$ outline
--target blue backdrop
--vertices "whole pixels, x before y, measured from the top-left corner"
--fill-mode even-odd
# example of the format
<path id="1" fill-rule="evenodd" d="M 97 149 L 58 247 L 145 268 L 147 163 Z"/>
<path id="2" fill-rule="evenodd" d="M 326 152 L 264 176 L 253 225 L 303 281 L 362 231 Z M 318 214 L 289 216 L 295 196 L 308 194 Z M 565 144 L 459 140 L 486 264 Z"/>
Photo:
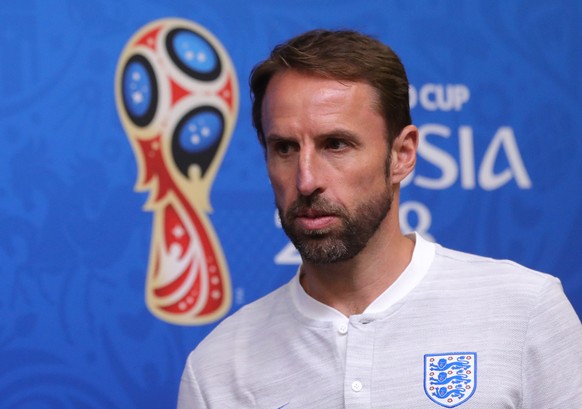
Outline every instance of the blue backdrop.
<path id="1" fill-rule="evenodd" d="M 240 87 L 240 104 L 231 139 L 208 193 L 213 212 L 206 214 L 227 262 L 232 301 L 228 314 L 287 281 L 295 272 L 298 258 L 277 223 L 262 154 L 251 126 L 247 80 L 250 69 L 277 43 L 310 28 L 355 28 L 376 36 L 393 47 L 405 62 L 411 82 L 412 115 L 422 134 L 417 170 L 403 189 L 401 220 L 405 230 L 417 230 L 449 247 L 499 258 L 508 258 L 559 277 L 579 316 L 582 312 L 582 284 L 580 242 L 582 232 L 581 147 L 582 109 L 582 9 L 577 0 L 545 1 L 367 1 L 271 1 L 101 0 L 8 0 L 0 4 L 0 408 L 173 408 L 186 355 L 217 324 L 179 325 L 157 317 L 146 307 L 145 292 L 153 224 L 153 212 L 144 209 L 150 193 L 134 190 L 139 177 L 138 164 L 115 104 L 115 71 L 126 43 L 144 26 L 159 18 L 178 17 L 193 21 L 213 34 L 230 56 Z"/>

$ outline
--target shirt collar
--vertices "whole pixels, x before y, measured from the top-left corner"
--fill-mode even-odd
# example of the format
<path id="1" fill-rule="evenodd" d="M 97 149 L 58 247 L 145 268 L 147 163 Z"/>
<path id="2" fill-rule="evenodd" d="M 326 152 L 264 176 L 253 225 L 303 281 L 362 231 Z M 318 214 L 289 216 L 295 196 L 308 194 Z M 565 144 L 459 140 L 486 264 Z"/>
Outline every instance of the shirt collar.
<path id="1" fill-rule="evenodd" d="M 377 314 L 383 312 L 402 299 L 420 283 L 425 276 L 435 256 L 435 244 L 426 240 L 419 233 L 413 233 L 407 236 L 415 242 L 413 254 L 409 264 L 393 284 L 389 287 L 372 302 L 365 310 L 363 314 Z M 347 322 L 349 319 L 337 310 L 316 300 L 307 294 L 300 283 L 300 268 L 297 273 L 290 282 L 291 297 L 296 308 L 305 316 L 311 319 L 319 321 Z"/>

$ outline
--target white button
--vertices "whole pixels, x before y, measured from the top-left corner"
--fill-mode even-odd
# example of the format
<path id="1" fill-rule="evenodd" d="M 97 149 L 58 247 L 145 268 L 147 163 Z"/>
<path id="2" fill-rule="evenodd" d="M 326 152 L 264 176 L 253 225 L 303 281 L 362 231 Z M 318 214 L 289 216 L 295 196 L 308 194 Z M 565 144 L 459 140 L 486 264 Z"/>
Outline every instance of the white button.
<path id="1" fill-rule="evenodd" d="M 354 392 L 358 392 L 362 390 L 363 386 L 361 382 L 356 380 L 357 381 L 352 382 L 352 386 L 351 384 L 352 389 Z"/>
<path id="2" fill-rule="evenodd" d="M 341 335 L 345 335 L 348 331 L 348 326 L 345 324 L 340 324 L 338 327 L 338 331 Z"/>

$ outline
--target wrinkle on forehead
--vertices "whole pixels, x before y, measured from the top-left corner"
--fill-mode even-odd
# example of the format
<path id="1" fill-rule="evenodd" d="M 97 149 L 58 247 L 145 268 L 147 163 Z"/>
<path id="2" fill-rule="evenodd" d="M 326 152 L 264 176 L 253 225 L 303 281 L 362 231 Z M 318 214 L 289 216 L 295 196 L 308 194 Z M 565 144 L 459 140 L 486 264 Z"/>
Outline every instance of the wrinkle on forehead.
<path id="1" fill-rule="evenodd" d="M 341 81 L 318 76 L 307 75 L 292 71 L 285 71 L 274 76 L 268 86 L 262 109 L 263 124 L 266 135 L 272 132 L 279 133 L 280 131 L 273 128 L 274 123 L 279 123 L 282 118 L 288 122 L 296 121 L 296 125 L 305 125 L 315 122 L 322 124 L 328 116 L 332 122 L 342 118 L 348 119 L 350 115 L 365 110 L 373 109 L 377 112 L 377 94 L 371 86 L 363 82 Z M 354 101 L 358 101 L 357 105 Z"/>

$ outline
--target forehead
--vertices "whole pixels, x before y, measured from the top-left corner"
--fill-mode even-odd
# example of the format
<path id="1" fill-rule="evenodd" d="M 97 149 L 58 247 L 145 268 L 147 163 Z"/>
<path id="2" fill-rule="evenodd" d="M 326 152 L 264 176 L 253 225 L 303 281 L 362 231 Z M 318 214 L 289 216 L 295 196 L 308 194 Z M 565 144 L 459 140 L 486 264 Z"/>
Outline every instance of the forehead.
<path id="1" fill-rule="evenodd" d="M 370 85 L 362 81 L 344 81 L 300 72 L 293 70 L 287 70 L 274 75 L 267 88 L 262 106 L 263 126 L 267 134 L 274 122 L 286 119 L 306 121 L 312 120 L 325 121 L 326 119 L 347 121 L 351 118 L 356 118 L 365 114 L 380 114 L 378 93 Z"/>
<path id="2" fill-rule="evenodd" d="M 292 85 L 291 89 L 294 93 L 301 92 L 308 90 L 314 91 L 327 89 L 345 92 L 355 87 L 361 89 L 361 91 L 368 94 L 367 96 L 371 104 L 375 104 L 379 102 L 379 97 L 376 90 L 364 80 L 357 80 L 338 78 L 315 73 L 301 71 L 293 69 L 285 69 L 285 70 L 275 73 L 270 80 L 265 91 L 265 100 L 271 94 L 276 93 L 281 86 Z"/>

